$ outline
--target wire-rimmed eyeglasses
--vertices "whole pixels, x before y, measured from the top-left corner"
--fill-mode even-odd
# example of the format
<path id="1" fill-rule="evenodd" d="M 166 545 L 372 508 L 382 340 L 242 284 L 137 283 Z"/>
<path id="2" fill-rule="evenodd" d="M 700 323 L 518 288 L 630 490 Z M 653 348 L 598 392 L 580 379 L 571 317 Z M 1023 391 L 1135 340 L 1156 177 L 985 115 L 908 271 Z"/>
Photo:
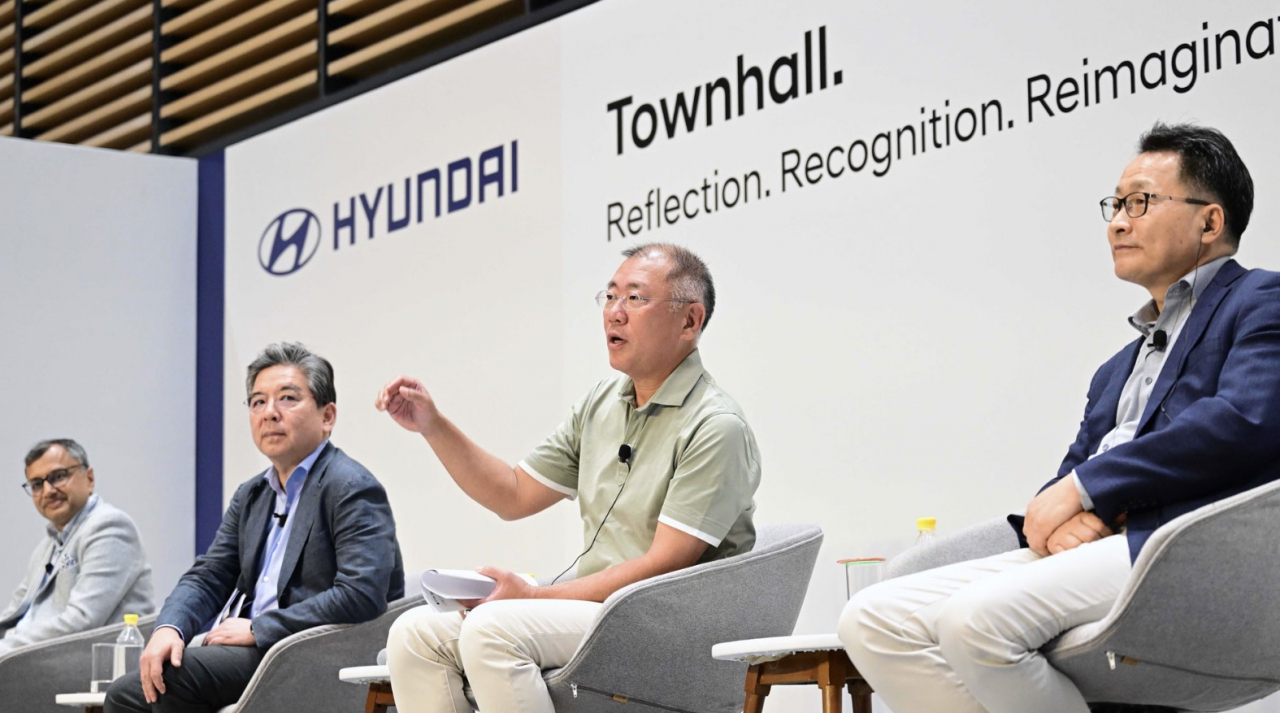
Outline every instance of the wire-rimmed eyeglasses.
<path id="1" fill-rule="evenodd" d="M 596 295 L 595 300 L 600 307 L 606 309 L 611 309 L 620 301 L 624 309 L 628 311 L 635 311 L 643 308 L 652 302 L 669 302 L 692 303 L 696 300 L 676 298 L 657 298 L 645 297 L 635 293 L 621 294 L 616 294 L 608 290 L 602 290 Z"/>

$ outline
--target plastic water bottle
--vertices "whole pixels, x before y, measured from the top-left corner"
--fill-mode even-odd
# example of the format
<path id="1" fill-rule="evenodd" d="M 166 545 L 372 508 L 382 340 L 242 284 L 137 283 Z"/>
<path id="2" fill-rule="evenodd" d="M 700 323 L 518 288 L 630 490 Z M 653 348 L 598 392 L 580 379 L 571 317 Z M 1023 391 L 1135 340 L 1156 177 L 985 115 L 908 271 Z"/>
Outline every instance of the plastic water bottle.
<path id="1" fill-rule="evenodd" d="M 936 522 L 936 518 L 918 518 L 916 521 L 918 532 L 915 546 L 927 546 L 933 544 L 936 540 L 935 536 Z"/>
<path id="2" fill-rule="evenodd" d="M 115 644 L 112 676 L 113 680 L 138 668 L 141 653 L 145 643 L 144 639 L 137 625 L 140 616 L 134 614 L 124 614 L 125 627 L 117 637 Z"/>

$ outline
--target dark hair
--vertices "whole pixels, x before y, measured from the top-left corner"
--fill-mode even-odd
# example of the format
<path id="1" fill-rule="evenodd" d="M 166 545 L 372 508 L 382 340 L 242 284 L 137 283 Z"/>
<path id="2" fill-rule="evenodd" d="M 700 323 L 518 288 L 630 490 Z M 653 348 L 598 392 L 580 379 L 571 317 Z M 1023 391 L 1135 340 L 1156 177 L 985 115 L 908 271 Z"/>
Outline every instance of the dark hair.
<path id="1" fill-rule="evenodd" d="M 24 461 L 24 467 L 28 467 L 37 460 L 44 456 L 52 446 L 60 446 L 73 458 L 86 468 L 90 467 L 85 450 L 76 440 L 66 438 L 43 440 L 33 446 L 26 455 Z"/>
<path id="2" fill-rule="evenodd" d="M 657 254 L 667 257 L 672 263 L 666 277 L 673 298 L 703 304 L 706 312 L 701 330 L 705 332 L 715 308 L 715 288 L 707 265 L 701 258 L 687 248 L 669 243 L 645 243 L 625 250 L 621 253 L 628 259 L 637 256 L 644 257 Z"/>
<path id="3" fill-rule="evenodd" d="M 1230 245 L 1237 248 L 1250 219 L 1254 201 L 1254 187 L 1250 173 L 1230 141 L 1219 130 L 1188 124 L 1168 125 L 1158 121 L 1152 128 L 1140 137 L 1139 153 L 1162 152 L 1174 152 L 1180 157 L 1180 177 L 1192 190 L 1206 192 L 1209 198 L 1224 208 L 1226 233 Z"/>
<path id="4" fill-rule="evenodd" d="M 246 396 L 252 393 L 256 379 L 262 371 L 274 366 L 289 365 L 298 367 L 306 376 L 308 387 L 318 406 L 322 407 L 336 402 L 336 392 L 333 368 L 329 361 L 313 353 L 300 343 L 283 343 L 268 344 L 249 366 L 246 384 Z"/>

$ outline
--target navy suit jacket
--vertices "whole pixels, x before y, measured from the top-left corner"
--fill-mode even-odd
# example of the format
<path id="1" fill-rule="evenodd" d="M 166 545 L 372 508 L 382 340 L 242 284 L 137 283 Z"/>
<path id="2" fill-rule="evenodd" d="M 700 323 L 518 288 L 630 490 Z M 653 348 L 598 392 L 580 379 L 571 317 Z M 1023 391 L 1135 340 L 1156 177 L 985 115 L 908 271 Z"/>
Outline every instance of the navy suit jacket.
<path id="1" fill-rule="evenodd" d="M 1245 269 L 1233 260 L 1226 262 L 1201 295 L 1170 352 L 1140 420 L 1134 439 L 1090 459 L 1105 435 L 1115 428 L 1119 398 L 1145 340 L 1137 339 L 1101 366 L 1093 378 L 1079 431 L 1051 485 L 1074 471 L 1093 501 L 1097 514 L 1108 524 L 1126 512 L 1131 559 L 1136 559 L 1144 543 L 1159 526 L 1191 510 L 1280 478 L 1280 273 Z M 1010 517 L 1021 538 L 1022 519 Z"/>
<path id="2" fill-rule="evenodd" d="M 386 611 L 388 602 L 404 595 L 404 572 L 392 514 L 384 488 L 365 468 L 330 443 L 325 446 L 306 478 L 299 498 L 289 517 L 297 518 L 292 526 L 278 580 L 278 608 L 261 615 L 252 621 L 257 647 L 264 651 L 288 635 L 323 624 L 357 623 L 373 619 Z M 275 494 L 261 474 L 238 487 L 210 548 L 179 581 L 157 617 L 156 626 L 172 625 L 188 639 L 216 616 L 234 593 L 244 591 L 251 600 L 262 565 L 270 518 L 275 509 Z M 247 616 L 251 606 L 246 602 L 241 614 Z"/>

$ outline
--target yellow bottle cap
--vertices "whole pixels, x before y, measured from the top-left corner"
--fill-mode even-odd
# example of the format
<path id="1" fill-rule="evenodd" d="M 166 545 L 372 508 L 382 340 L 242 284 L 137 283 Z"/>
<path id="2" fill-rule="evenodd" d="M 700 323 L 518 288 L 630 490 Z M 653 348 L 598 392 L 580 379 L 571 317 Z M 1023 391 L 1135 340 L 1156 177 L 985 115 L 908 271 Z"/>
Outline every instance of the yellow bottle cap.
<path id="1" fill-rule="evenodd" d="M 936 527 L 936 518 L 918 518 L 916 522 L 918 530 L 925 531 L 933 531 Z"/>
<path id="2" fill-rule="evenodd" d="M 125 614 L 123 618 L 126 625 L 131 625 L 136 626 L 139 620 L 139 615 L 135 614 Z"/>

